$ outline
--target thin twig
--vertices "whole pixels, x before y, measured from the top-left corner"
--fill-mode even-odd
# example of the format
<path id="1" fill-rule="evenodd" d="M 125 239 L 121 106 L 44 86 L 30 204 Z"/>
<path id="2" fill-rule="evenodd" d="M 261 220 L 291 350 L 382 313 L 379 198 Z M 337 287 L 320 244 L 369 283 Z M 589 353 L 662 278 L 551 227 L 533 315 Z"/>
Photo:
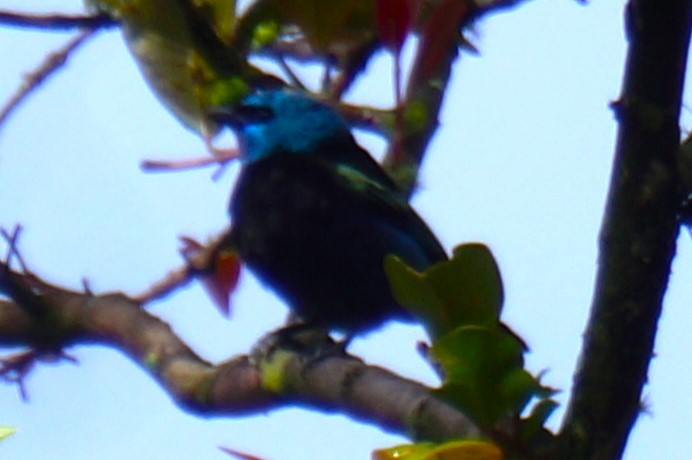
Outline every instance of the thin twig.
<path id="1" fill-rule="evenodd" d="M 39 361 L 44 362 L 67 361 L 78 365 L 78 360 L 74 357 L 66 353 L 61 349 L 54 349 L 32 348 L 27 351 L 0 357 L 0 380 L 10 383 L 16 384 L 21 398 L 24 402 L 28 402 L 29 397 L 25 382 L 26 378 L 34 368 Z"/>
<path id="2" fill-rule="evenodd" d="M 285 73 L 292 85 L 298 88 L 303 91 L 307 91 L 307 87 L 305 85 L 295 73 L 286 61 L 282 54 L 277 53 L 274 58 L 284 73 Z"/>
<path id="3" fill-rule="evenodd" d="M 8 383 L 16 384 L 22 401 L 27 402 L 29 398 L 25 383 L 25 378 L 33 368 L 37 360 L 36 352 L 32 350 L 0 358 L 0 379 Z"/>
<path id="4" fill-rule="evenodd" d="M 143 292 L 133 297 L 138 303 L 145 304 L 154 300 L 160 299 L 183 287 L 212 269 L 214 258 L 220 246 L 226 237 L 227 233 L 223 232 L 213 237 L 206 243 L 202 244 L 189 237 L 184 236 L 180 237 L 183 247 L 180 252 L 185 260 L 185 264 L 168 272 L 162 279 L 154 283 L 147 289 Z"/>
<path id="5" fill-rule="evenodd" d="M 393 55 L 394 63 L 393 73 L 395 102 L 395 123 L 394 134 L 392 138 L 390 147 L 393 168 L 399 167 L 403 158 L 403 142 L 404 132 L 406 128 L 404 121 L 404 105 L 402 90 L 402 73 L 401 52 L 399 48 Z"/>
<path id="6" fill-rule="evenodd" d="M 11 264 L 12 257 L 15 257 L 22 271 L 27 272 L 28 271 L 21 255 L 17 249 L 19 238 L 23 229 L 22 225 L 16 225 L 11 234 L 6 230 L 4 228 L 0 229 L 0 232 L 7 242 L 8 244 L 8 250 L 4 260 L 8 268 Z"/>
<path id="7" fill-rule="evenodd" d="M 92 29 L 92 30 L 114 26 L 118 24 L 117 20 L 108 14 L 86 15 L 63 15 L 57 14 L 43 15 L 39 15 L 20 13 L 4 10 L 0 10 L 0 25 L 28 28 L 54 30 Z"/>
<path id="8" fill-rule="evenodd" d="M 167 273 L 164 278 L 156 282 L 143 292 L 133 297 L 136 302 L 143 305 L 152 301 L 163 298 L 176 290 L 185 286 L 194 280 L 194 270 L 188 263 Z"/>
<path id="9" fill-rule="evenodd" d="M 200 157 L 181 160 L 143 160 L 140 165 L 141 169 L 146 172 L 172 172 L 200 168 L 209 166 L 219 163 L 215 158 L 207 157 Z"/>
<path id="10" fill-rule="evenodd" d="M 211 166 L 222 166 L 226 164 L 237 157 L 237 156 L 229 156 L 228 158 L 206 157 L 200 157 L 178 160 L 145 160 L 141 162 L 140 166 L 143 171 L 150 172 L 172 172 L 183 171 Z"/>
<path id="11" fill-rule="evenodd" d="M 53 74 L 67 62 L 67 58 L 81 45 L 95 33 L 96 29 L 90 29 L 81 32 L 60 49 L 47 55 L 45 59 L 37 69 L 25 75 L 22 83 L 14 94 L 0 110 L 0 129 L 9 117 L 27 97 L 41 85 L 49 76 Z"/>

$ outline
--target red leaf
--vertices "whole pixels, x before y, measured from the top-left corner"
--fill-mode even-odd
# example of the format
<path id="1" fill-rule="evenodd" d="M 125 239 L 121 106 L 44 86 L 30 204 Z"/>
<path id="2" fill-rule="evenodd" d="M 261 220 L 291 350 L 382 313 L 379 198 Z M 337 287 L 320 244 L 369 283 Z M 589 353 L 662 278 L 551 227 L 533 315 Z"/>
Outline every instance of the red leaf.
<path id="1" fill-rule="evenodd" d="M 232 449 L 224 447 L 219 447 L 220 450 L 230 455 L 234 456 L 240 460 L 264 460 L 259 457 L 254 456 L 249 454 L 243 453 L 234 449 Z"/>
<path id="2" fill-rule="evenodd" d="M 402 47 L 406 37 L 411 28 L 411 13 L 408 0 L 376 0 L 376 24 L 379 35 L 383 45 L 393 53 L 398 54 Z"/>
<path id="3" fill-rule="evenodd" d="M 183 244 L 181 252 L 186 259 L 198 272 L 198 278 L 216 306 L 224 316 L 230 316 L 230 296 L 237 287 L 241 268 L 241 259 L 233 248 L 221 246 L 217 248 L 206 248 L 200 243 L 189 237 L 180 237 Z M 211 250 L 217 253 L 212 261 L 203 262 L 203 266 L 197 266 L 193 261 L 201 252 Z"/>
<path id="4" fill-rule="evenodd" d="M 230 296 L 235 290 L 238 284 L 241 267 L 241 260 L 235 251 L 225 249 L 220 251 L 213 264 L 211 273 L 202 277 L 201 281 L 210 297 L 221 313 L 225 316 L 230 316 Z"/>

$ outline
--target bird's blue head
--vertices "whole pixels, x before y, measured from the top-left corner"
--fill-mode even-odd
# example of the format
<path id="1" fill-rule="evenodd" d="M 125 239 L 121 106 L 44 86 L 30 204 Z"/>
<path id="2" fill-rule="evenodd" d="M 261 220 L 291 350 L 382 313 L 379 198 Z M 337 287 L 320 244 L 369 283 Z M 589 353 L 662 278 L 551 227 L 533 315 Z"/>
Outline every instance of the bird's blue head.
<path id="1" fill-rule="evenodd" d="M 327 143 L 351 136 L 348 124 L 337 112 L 323 103 L 298 92 L 286 90 L 272 90 L 253 93 L 232 108 L 214 110 L 211 115 L 214 120 L 222 124 L 230 126 L 237 134 L 242 152 L 242 161 L 251 162 L 279 152 L 303 153 L 312 152 Z"/>

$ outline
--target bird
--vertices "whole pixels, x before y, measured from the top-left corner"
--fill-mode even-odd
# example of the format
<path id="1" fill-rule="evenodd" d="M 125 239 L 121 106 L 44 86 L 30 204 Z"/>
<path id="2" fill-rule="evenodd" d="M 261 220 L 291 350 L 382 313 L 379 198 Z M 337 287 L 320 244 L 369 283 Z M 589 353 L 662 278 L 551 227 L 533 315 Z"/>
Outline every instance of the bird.
<path id="1" fill-rule="evenodd" d="M 252 92 L 235 106 L 215 108 L 210 115 L 219 123 L 230 127 L 237 136 L 240 152 L 241 167 L 229 204 L 231 227 L 227 243 L 237 251 L 241 259 L 259 280 L 276 292 L 305 324 L 343 333 L 350 337 L 373 330 L 389 320 L 414 321 L 412 315 L 397 303 L 390 290 L 383 266 L 385 257 L 390 254 L 397 256 L 413 268 L 421 271 L 447 258 L 445 251 L 431 230 L 409 204 L 404 194 L 371 155 L 357 144 L 345 119 L 329 105 L 297 90 L 282 89 Z"/>

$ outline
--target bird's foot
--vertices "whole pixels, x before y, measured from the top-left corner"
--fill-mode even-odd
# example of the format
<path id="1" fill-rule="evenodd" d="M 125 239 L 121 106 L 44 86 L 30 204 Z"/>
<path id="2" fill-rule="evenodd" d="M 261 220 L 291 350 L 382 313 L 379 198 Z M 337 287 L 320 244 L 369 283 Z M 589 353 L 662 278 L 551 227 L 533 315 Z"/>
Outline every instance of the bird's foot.
<path id="1" fill-rule="evenodd" d="M 267 356 L 280 349 L 287 349 L 301 354 L 311 361 L 318 361 L 329 357 L 344 356 L 349 340 L 338 341 L 334 340 L 323 327 L 301 323 L 295 323 L 270 332 L 258 341 L 251 352 L 251 356 L 257 363 L 263 357 Z"/>

